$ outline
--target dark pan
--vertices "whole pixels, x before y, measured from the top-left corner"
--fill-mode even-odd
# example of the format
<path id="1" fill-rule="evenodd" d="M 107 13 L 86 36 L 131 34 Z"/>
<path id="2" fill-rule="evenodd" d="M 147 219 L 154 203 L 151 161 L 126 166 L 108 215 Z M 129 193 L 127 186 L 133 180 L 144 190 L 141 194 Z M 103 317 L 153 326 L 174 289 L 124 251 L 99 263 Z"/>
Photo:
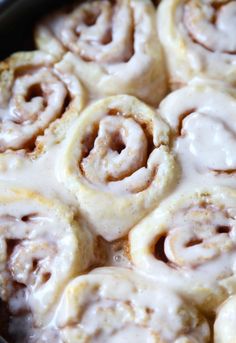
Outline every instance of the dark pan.
<path id="1" fill-rule="evenodd" d="M 64 4 L 67 4 L 74 1 L 56 0 L 0 0 L 0 58 L 1 60 L 5 58 L 13 52 L 18 51 L 27 50 L 31 50 L 35 48 L 33 41 L 33 28 L 38 19 L 45 14 L 53 10 L 58 8 Z"/>
<path id="2" fill-rule="evenodd" d="M 33 29 L 36 22 L 44 15 L 55 9 L 56 9 L 63 5 L 72 2 L 69 0 L 0 0 L 0 61 L 7 57 L 12 53 L 18 51 L 32 50 L 35 49 L 33 41 Z M 14 343 L 14 341 L 8 337 L 7 331 L 9 315 L 6 304 L 0 300 L 0 343 Z"/>

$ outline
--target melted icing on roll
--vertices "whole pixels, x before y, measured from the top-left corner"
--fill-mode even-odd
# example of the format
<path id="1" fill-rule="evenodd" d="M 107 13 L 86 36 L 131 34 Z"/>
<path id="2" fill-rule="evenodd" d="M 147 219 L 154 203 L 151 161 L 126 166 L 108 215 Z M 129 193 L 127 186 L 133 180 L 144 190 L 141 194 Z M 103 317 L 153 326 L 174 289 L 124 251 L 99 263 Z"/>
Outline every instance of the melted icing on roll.
<path id="1" fill-rule="evenodd" d="M 168 122 L 175 134 L 175 150 L 181 162 L 183 168 L 186 173 L 192 163 L 195 170 L 201 173 L 209 172 L 220 175 L 234 173 L 236 169 L 236 160 L 235 156 L 236 142 L 236 127 L 235 122 L 236 114 L 236 99 L 225 92 L 215 89 L 211 86 L 193 83 L 189 86 L 181 89 L 172 93 L 164 100 L 160 106 L 160 115 Z"/>
<path id="2" fill-rule="evenodd" d="M 164 47 L 167 59 L 172 87 L 174 88 L 178 87 L 192 79 L 194 76 L 209 77 L 214 79 L 223 80 L 235 85 L 236 79 L 236 70 L 235 66 L 236 56 L 236 39 L 234 34 L 236 23 L 236 5 L 235 1 L 223 0 L 203 0 L 205 1 L 197 0 L 166 0 L 161 3 L 158 10 L 157 22 L 160 39 Z"/>
<path id="3" fill-rule="evenodd" d="M 217 343 L 230 343 L 235 341 L 236 339 L 235 325 L 236 323 L 236 296 L 234 295 L 230 297 L 218 308 L 217 315 L 214 325 L 214 342 Z"/>
<path id="4" fill-rule="evenodd" d="M 38 135 L 42 134 L 47 127 L 57 118 L 63 115 L 67 106 L 76 102 L 77 108 L 80 111 L 81 105 L 82 90 L 78 80 L 67 72 L 64 65 L 60 64 L 54 68 L 52 66 L 54 61 L 52 57 L 41 52 L 36 51 L 27 53 L 17 53 L 11 56 L 5 61 L 0 63 L 0 86 L 1 90 L 0 99 L 0 151 L 3 152 L 10 148 L 16 150 L 24 148 L 29 149 L 33 148 Z"/>
<path id="5" fill-rule="evenodd" d="M 21 191 L 13 192 L 8 196 L 1 196 L 0 219 L 0 267 L 1 299 L 9 303 L 10 312 L 16 316 L 19 316 L 28 312 L 32 312 L 36 325 L 39 326 L 47 320 L 49 314 L 59 297 L 66 283 L 75 275 L 87 268 L 93 258 L 93 244 L 90 235 L 74 224 L 71 213 L 65 208 L 50 202 L 31 193 L 27 193 L 22 190 Z"/>
<path id="6" fill-rule="evenodd" d="M 179 297 L 169 291 L 157 286 L 152 287 L 152 283 L 148 281 L 131 271 L 119 268 L 98 269 L 88 275 L 77 278 L 70 283 L 66 289 L 64 294 L 57 314 L 56 323 L 60 330 L 63 342 L 69 342 L 76 341 L 79 337 L 81 341 L 98 342 L 110 342 L 114 343 L 126 341 L 131 342 L 135 341 L 140 342 L 163 342 L 168 343 L 176 341 L 195 341 L 208 342 L 209 336 L 209 329 L 204 319 L 193 309 L 182 302 Z"/>
<path id="7" fill-rule="evenodd" d="M 79 79 L 81 79 L 93 96 L 98 97 L 119 94 L 131 94 L 153 105 L 157 105 L 166 93 L 166 86 L 165 66 L 159 41 L 156 33 L 155 20 L 155 10 L 151 1 L 128 0 L 109 1 L 105 0 L 79 4 L 71 9 L 60 11 L 42 21 L 36 29 L 36 43 L 39 48 L 59 58 L 68 52 L 63 59 L 72 65 Z"/>
<path id="8" fill-rule="evenodd" d="M 108 1 L 95 1 L 91 3 L 84 3 L 74 9 L 70 14 L 58 17 L 55 21 L 54 32 L 65 48 L 81 56 L 86 61 L 111 62 L 113 63 L 126 62 L 133 56 L 133 26 L 132 9 L 127 1 L 118 1 L 114 7 L 112 3 Z M 123 21 L 123 25 L 119 24 Z"/>
<path id="9" fill-rule="evenodd" d="M 185 26 L 193 40 L 195 42 L 201 45 L 208 50 L 232 54 L 236 54 L 236 38 L 234 32 L 236 21 L 236 5 L 235 1 L 229 1 L 225 0 L 221 1 L 194 1 L 190 0 L 186 2 L 184 9 L 184 16 L 183 18 Z"/>
<path id="10" fill-rule="evenodd" d="M 236 286 L 234 279 L 236 252 L 236 195 L 234 191 L 216 188 L 213 192 L 204 192 L 192 194 L 187 197 L 183 195 L 176 199 L 168 202 L 162 206 L 140 224 L 133 229 L 130 234 L 130 242 L 131 258 L 134 264 L 154 278 L 180 291 L 183 296 L 188 297 L 201 305 L 205 306 L 204 310 L 208 311 L 215 307 L 224 299 L 226 290 L 230 293 Z"/>
<path id="11" fill-rule="evenodd" d="M 105 239 L 112 240 L 124 236 L 132 225 L 154 206 L 153 201 L 157 202 L 163 195 L 173 178 L 174 163 L 168 147 L 169 141 L 169 129 L 153 110 L 133 97 L 127 96 L 116 96 L 99 101 L 87 108 L 76 121 L 64 142 L 64 148 L 58 167 L 58 177 L 78 199 L 83 212 L 95 231 L 102 235 Z"/>
<path id="12" fill-rule="evenodd" d="M 171 224 L 172 229 L 168 232 L 165 240 L 164 247 L 167 259 L 175 265 L 182 267 L 197 267 L 219 257 L 223 254 L 229 252 L 233 252 L 236 248 L 236 243 L 234 238 L 236 230 L 234 215 L 230 215 L 230 210 L 229 212 L 221 207 L 219 207 L 205 201 L 203 196 L 202 203 L 197 204 L 190 207 L 187 206 L 177 213 Z"/>

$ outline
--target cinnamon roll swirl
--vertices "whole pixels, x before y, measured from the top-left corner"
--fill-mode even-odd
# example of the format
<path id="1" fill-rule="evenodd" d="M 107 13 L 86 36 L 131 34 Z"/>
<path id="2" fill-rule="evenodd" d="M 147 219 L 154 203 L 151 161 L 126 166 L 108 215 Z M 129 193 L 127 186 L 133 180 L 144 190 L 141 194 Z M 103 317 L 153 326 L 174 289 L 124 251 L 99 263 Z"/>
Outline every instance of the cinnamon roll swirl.
<path id="1" fill-rule="evenodd" d="M 67 11 L 61 11 L 47 18 L 37 27 L 35 37 L 38 48 L 48 52 L 59 59 L 66 53 L 64 60 L 74 66 L 77 75 L 93 96 L 97 97 L 120 94 L 128 94 L 133 95 L 152 105 L 157 105 L 164 96 L 167 90 L 165 70 L 165 65 L 156 31 L 155 20 L 155 9 L 150 0 L 123 0 L 111 1 L 106 0 L 100 1 L 84 2 Z"/>
<path id="2" fill-rule="evenodd" d="M 218 310 L 218 312 L 215 323 L 214 324 L 214 343 L 231 343 L 236 341 L 236 332 L 235 328 L 236 322 L 236 296 L 234 295 L 229 298 L 222 304 Z"/>
<path id="3" fill-rule="evenodd" d="M 221 188 L 216 188 L 211 191 L 207 190 L 196 192 L 187 196 L 180 196 L 162 205 L 130 232 L 130 253 L 133 264 L 145 272 L 152 278 L 174 289 L 198 305 L 205 311 L 210 313 L 226 298 L 227 294 L 235 291 L 236 281 L 235 272 L 236 250 L 236 192 Z"/>
<path id="4" fill-rule="evenodd" d="M 168 127 L 153 110 L 132 96 L 120 95 L 101 100 L 88 107 L 77 119 L 68 133 L 62 145 L 61 156 L 58 160 L 57 171 L 58 179 L 77 197 L 80 210 L 94 231 L 110 241 L 120 238 L 128 233 L 129 229 L 149 211 L 156 206 L 172 185 L 172 181 L 177 178 L 174 160 L 169 149 L 169 131 Z"/>
<path id="5" fill-rule="evenodd" d="M 32 314 L 35 327 L 46 323 L 51 316 L 51 312 L 59 299 L 62 291 L 68 281 L 86 269 L 93 262 L 94 256 L 92 237 L 74 222 L 72 213 L 66 207 L 24 190 L 14 190 L 0 197 L 0 299 L 8 304 L 10 312 L 15 318 L 28 313 Z"/>
<path id="6" fill-rule="evenodd" d="M 131 271 L 119 268 L 98 269 L 87 275 L 76 278 L 66 288 L 57 312 L 56 323 L 59 329 L 63 342 L 67 343 L 76 342 L 149 342 L 161 342 L 166 343 L 177 342 L 209 342 L 209 330 L 208 325 L 204 318 L 194 309 L 190 306 L 186 305 L 177 295 L 163 288 L 151 285 L 138 275 Z"/>
<path id="7" fill-rule="evenodd" d="M 159 108 L 160 114 L 167 122 L 172 129 L 174 136 L 174 150 L 177 155 L 183 169 L 185 180 L 195 173 L 204 174 L 208 173 L 209 176 L 215 176 L 219 179 L 220 176 L 234 177 L 236 169 L 236 160 L 235 156 L 236 142 L 235 136 L 236 134 L 236 98 L 234 93 L 230 94 L 230 89 L 223 88 L 218 84 L 208 84 L 195 80 L 188 86 L 171 93 L 162 102 Z"/>
<path id="8" fill-rule="evenodd" d="M 236 1 L 226 0 L 163 0 L 159 6 L 158 15 L 158 28 L 160 39 L 164 47 L 169 68 L 172 87 L 177 87 L 182 84 L 187 82 L 195 76 L 204 76 L 216 79 L 222 79 L 236 86 L 236 38 L 235 33 L 236 11 Z"/>
<path id="9" fill-rule="evenodd" d="M 77 78 L 70 73 L 70 68 L 67 64 L 62 62 L 55 66 L 53 66 L 55 59 L 51 56 L 43 52 L 36 51 L 31 52 L 15 53 L 7 59 L 0 63 L 0 152 L 10 149 L 16 150 L 23 149 L 31 150 L 34 146 L 36 138 L 57 118 L 62 116 L 68 107 L 76 107 L 78 112 L 82 107 L 84 95 L 82 88 Z"/>

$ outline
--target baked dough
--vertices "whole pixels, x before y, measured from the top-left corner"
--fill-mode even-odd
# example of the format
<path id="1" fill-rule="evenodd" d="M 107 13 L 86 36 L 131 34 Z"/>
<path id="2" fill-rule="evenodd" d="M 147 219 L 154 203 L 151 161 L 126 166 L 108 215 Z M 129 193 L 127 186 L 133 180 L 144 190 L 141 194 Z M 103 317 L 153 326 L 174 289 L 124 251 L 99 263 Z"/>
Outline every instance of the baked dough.
<path id="1" fill-rule="evenodd" d="M 29 150 L 34 148 L 36 138 L 57 118 L 62 116 L 68 107 L 75 107 L 79 112 L 85 103 L 85 94 L 77 78 L 73 76 L 70 70 L 70 66 L 63 62 L 54 66 L 55 58 L 41 51 L 32 51 L 12 54 L 8 59 L 0 63 L 0 152 L 3 152 L 8 149 L 18 150 L 24 148 Z"/>
<path id="2" fill-rule="evenodd" d="M 83 271 L 95 260 L 94 243 L 91 235 L 74 222 L 72 212 L 62 205 L 25 190 L 21 190 L 1 191 L 0 206 L 0 299 L 7 302 L 11 313 L 16 316 L 28 311 L 32 313 L 34 326 L 40 326 L 48 322 L 52 310 L 55 306 L 66 284 L 69 280 Z"/>
<path id="3" fill-rule="evenodd" d="M 176 180 L 177 176 L 174 160 L 169 149 L 169 128 L 151 108 L 133 97 L 125 95 L 120 95 L 101 100 L 88 107 L 74 122 L 64 141 L 56 170 L 58 178 L 77 198 L 81 212 L 95 232 L 109 241 L 123 237 L 128 233 L 129 229 L 157 205 Z"/>
<path id="4" fill-rule="evenodd" d="M 210 313 L 226 298 L 228 293 L 235 292 L 236 280 L 235 273 L 236 251 L 236 191 L 216 187 L 212 189 L 199 190 L 188 194 L 174 197 L 161 206 L 134 228 L 130 233 L 130 253 L 133 264 L 154 279 L 165 284 L 165 286 L 173 288 L 183 296 L 201 307 L 203 311 Z"/>
<path id="5" fill-rule="evenodd" d="M 186 83 L 195 76 L 224 80 L 236 86 L 236 37 L 235 33 L 236 5 L 236 1 L 200 0 L 162 0 L 158 8 L 157 22 L 159 35 L 164 48 L 169 70 L 171 84 L 173 89 Z"/>
<path id="6" fill-rule="evenodd" d="M 59 328 L 63 342 L 68 343 L 81 342 L 79 343 L 91 342 L 102 343 L 107 342 L 112 343 L 119 342 L 156 343 L 161 342 L 165 343 L 182 342 L 209 342 L 209 330 L 208 325 L 203 317 L 194 309 L 190 306 L 186 305 L 177 295 L 163 288 L 157 286 L 153 287 L 152 283 L 128 269 L 114 268 L 105 268 L 103 269 L 98 269 L 87 275 L 78 277 L 69 283 L 63 295 L 61 303 L 57 312 L 56 323 Z"/>
<path id="7" fill-rule="evenodd" d="M 71 63 L 78 77 L 88 89 L 92 96 L 96 97 L 120 94 L 128 94 L 133 95 L 152 105 L 157 105 L 166 94 L 167 88 L 165 69 L 165 65 L 155 26 L 155 9 L 150 0 L 119 0 L 115 2 L 105 0 L 101 1 L 86 2 L 79 4 L 69 11 L 64 10 L 51 15 L 39 24 L 36 30 L 35 38 L 38 48 L 50 53 L 59 59 L 68 51 L 64 58 L 67 63 Z"/>

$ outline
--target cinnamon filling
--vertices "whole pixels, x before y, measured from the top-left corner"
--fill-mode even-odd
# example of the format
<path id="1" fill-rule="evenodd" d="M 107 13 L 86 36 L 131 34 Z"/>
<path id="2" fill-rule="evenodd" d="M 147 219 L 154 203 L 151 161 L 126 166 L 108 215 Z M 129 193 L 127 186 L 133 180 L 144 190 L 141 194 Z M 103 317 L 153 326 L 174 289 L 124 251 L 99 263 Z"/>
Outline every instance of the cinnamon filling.
<path id="1" fill-rule="evenodd" d="M 185 242 L 185 247 L 188 248 L 194 246 L 199 245 L 203 243 L 203 239 L 198 238 L 194 238 L 192 239 L 186 243 Z"/>
<path id="2" fill-rule="evenodd" d="M 231 227 L 226 225 L 220 225 L 216 227 L 216 232 L 219 234 L 226 233 L 230 233 L 231 229 Z"/>
<path id="3" fill-rule="evenodd" d="M 10 257 L 11 256 L 16 246 L 18 246 L 21 242 L 23 240 L 17 239 L 6 239 L 7 251 L 8 261 Z"/>
<path id="4" fill-rule="evenodd" d="M 187 117 L 196 111 L 196 108 L 192 108 L 190 109 L 189 109 L 184 112 L 179 116 L 178 125 L 177 132 L 178 136 L 182 136 L 184 134 L 183 130 L 183 126 L 185 118 Z"/>
<path id="5" fill-rule="evenodd" d="M 37 218 L 39 215 L 38 213 L 33 213 L 26 215 L 22 216 L 20 220 L 27 223 L 28 222 L 29 222 Z"/>
<path id="6" fill-rule="evenodd" d="M 122 138 L 119 132 L 116 132 L 112 135 L 111 140 L 111 144 L 110 146 L 111 150 L 118 152 L 120 154 L 122 150 L 124 150 L 126 146 L 122 139 Z"/>
<path id="7" fill-rule="evenodd" d="M 154 250 L 153 253 L 156 259 L 157 259 L 165 263 L 166 263 L 170 262 L 168 258 L 165 253 L 165 241 L 167 237 L 167 234 L 165 234 L 158 238 L 158 239 L 154 246 Z"/>
<path id="8" fill-rule="evenodd" d="M 90 153 L 94 147 L 95 141 L 98 135 L 99 127 L 99 123 L 93 123 L 93 124 L 89 131 L 84 137 L 81 142 L 82 146 L 81 162 L 84 158 L 88 157 Z M 148 148 L 147 159 L 145 165 L 145 167 L 147 167 L 147 163 L 148 157 L 155 148 L 154 144 L 153 143 L 153 139 L 150 128 L 146 125 L 148 124 L 138 122 L 133 116 L 124 114 L 123 115 L 126 118 L 130 118 L 136 121 L 142 128 L 145 134 L 145 136 L 148 142 Z M 119 154 L 124 150 L 126 146 L 121 136 L 120 132 L 116 131 L 118 132 L 113 133 L 110 139 L 110 149 L 119 153 Z M 109 116 L 113 116 L 117 115 L 121 116 L 122 114 L 120 110 L 116 109 L 109 109 L 108 114 Z"/>
<path id="9" fill-rule="evenodd" d="M 101 13 L 101 11 L 96 11 L 98 12 L 85 10 L 84 13 L 84 19 L 83 17 L 84 22 L 88 27 L 92 26 L 96 24 L 97 20 Z"/>
<path id="10" fill-rule="evenodd" d="M 81 160 L 80 163 L 84 158 L 88 157 L 91 151 L 94 147 L 95 141 L 98 135 L 99 125 L 98 123 L 94 123 L 87 134 L 84 136 L 81 142 L 82 148 Z M 81 167 L 81 171 L 83 172 L 83 170 Z"/>
<path id="11" fill-rule="evenodd" d="M 28 92 L 25 98 L 25 99 L 26 102 L 30 102 L 33 98 L 38 97 L 40 97 L 44 98 L 44 92 L 42 88 L 42 85 L 40 84 L 33 84 L 28 90 Z M 45 102 L 45 108 L 47 104 Z"/>

